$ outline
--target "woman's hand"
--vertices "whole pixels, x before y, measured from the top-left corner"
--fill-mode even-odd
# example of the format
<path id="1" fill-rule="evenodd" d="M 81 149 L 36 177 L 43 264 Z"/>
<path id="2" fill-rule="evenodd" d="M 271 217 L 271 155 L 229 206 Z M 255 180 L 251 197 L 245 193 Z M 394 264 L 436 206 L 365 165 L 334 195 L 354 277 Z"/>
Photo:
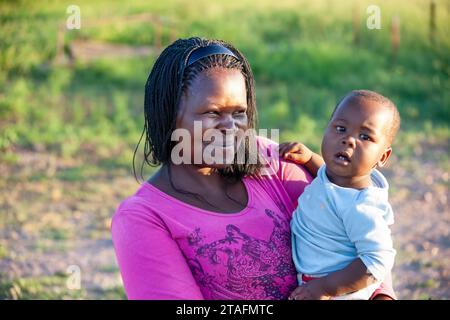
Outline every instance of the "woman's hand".
<path id="1" fill-rule="evenodd" d="M 288 299 L 291 300 L 328 300 L 332 297 L 326 293 L 324 286 L 321 279 L 314 279 L 297 287 L 290 295 Z"/>

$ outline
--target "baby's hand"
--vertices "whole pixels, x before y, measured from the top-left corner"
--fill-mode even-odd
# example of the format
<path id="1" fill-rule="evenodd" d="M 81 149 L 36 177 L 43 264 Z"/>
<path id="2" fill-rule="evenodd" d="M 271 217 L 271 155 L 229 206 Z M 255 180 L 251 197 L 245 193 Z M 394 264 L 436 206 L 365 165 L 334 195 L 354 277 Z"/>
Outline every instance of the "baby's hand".
<path id="1" fill-rule="evenodd" d="M 295 289 L 290 295 L 288 299 L 291 300 L 328 300 L 332 297 L 325 293 L 322 283 L 321 279 L 315 279 L 303 284 Z"/>
<path id="2" fill-rule="evenodd" d="M 290 160 L 298 164 L 303 165 L 310 161 L 313 155 L 313 152 L 303 144 L 295 142 L 287 142 L 279 144 L 279 152 L 282 158 Z"/>

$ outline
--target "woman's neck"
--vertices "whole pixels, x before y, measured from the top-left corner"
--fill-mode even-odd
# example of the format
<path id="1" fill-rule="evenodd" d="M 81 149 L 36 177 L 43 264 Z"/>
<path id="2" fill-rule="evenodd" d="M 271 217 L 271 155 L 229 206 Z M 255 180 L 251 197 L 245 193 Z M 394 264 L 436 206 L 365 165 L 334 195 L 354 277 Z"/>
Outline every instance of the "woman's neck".
<path id="1" fill-rule="evenodd" d="M 170 169 L 171 173 L 173 179 L 186 185 L 191 188 L 194 186 L 198 187 L 202 189 L 212 185 L 223 185 L 225 179 L 214 168 L 208 167 L 202 167 L 194 165 L 170 165 Z M 168 166 L 164 169 L 168 172 L 169 168 Z"/>
<path id="2" fill-rule="evenodd" d="M 243 181 L 236 181 L 237 183 L 230 183 L 214 169 L 202 167 L 186 165 L 164 165 L 147 181 L 162 191 L 184 202 L 199 208 L 222 213 L 234 213 L 243 210 L 246 206 L 248 202 L 248 195 Z"/>
<path id="3" fill-rule="evenodd" d="M 152 184 L 159 185 L 162 181 L 167 182 L 172 181 L 177 187 L 191 191 L 196 190 L 213 190 L 222 189 L 225 182 L 223 177 L 218 173 L 216 169 L 209 167 L 201 167 L 193 165 L 181 165 L 165 164 L 148 181 Z"/>

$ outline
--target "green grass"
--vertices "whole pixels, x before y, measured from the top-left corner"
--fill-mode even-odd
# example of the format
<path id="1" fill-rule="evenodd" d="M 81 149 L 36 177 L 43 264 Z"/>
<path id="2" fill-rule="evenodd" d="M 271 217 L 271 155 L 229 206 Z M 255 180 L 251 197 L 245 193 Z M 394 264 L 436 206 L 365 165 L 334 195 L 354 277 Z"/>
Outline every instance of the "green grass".
<path id="1" fill-rule="evenodd" d="M 0 259 L 3 259 L 8 257 L 8 251 L 4 245 L 0 245 Z"/>
<path id="2" fill-rule="evenodd" d="M 105 266 L 100 266 L 99 269 L 100 272 L 109 273 L 116 273 L 120 271 L 116 265 L 103 265 Z"/>
<path id="3" fill-rule="evenodd" d="M 438 288 L 439 286 L 439 282 L 433 279 L 429 279 L 424 282 L 418 284 L 418 287 L 423 288 L 429 289 Z"/>
<path id="4" fill-rule="evenodd" d="M 43 300 L 66 299 L 80 299 L 86 296 L 85 290 L 69 290 L 66 285 L 67 277 L 62 274 L 57 274 L 52 276 L 22 278 L 18 278 L 13 280 L 0 280 L 0 299 L 36 299 Z"/>
<path id="5" fill-rule="evenodd" d="M 95 294 L 101 298 L 98 299 L 105 300 L 123 300 L 127 299 L 126 296 L 123 286 L 119 285 L 120 286 L 115 286 L 111 288 L 100 290 L 94 290 L 94 294 Z"/>
<path id="6" fill-rule="evenodd" d="M 110 300 L 127 299 L 122 285 L 106 288 L 91 288 L 87 289 L 82 287 L 79 289 L 70 289 L 67 287 L 68 275 L 63 272 L 58 272 L 53 275 L 49 276 L 25 277 L 17 278 L 13 280 L 7 280 L 0 277 L 0 299 L 23 299 L 27 300 L 32 299 L 44 300 L 75 299 L 95 299 Z M 112 274 L 117 273 L 117 267 L 109 266 L 103 270 L 99 270 L 99 272 L 108 272 Z"/>
<path id="7" fill-rule="evenodd" d="M 255 75 L 260 128 L 278 128 L 282 141 L 291 140 L 300 141 L 319 152 L 323 130 L 336 103 L 349 90 L 363 88 L 376 90 L 391 98 L 398 106 L 402 119 L 402 127 L 394 146 L 394 152 L 404 169 L 412 171 L 418 169 L 406 161 L 420 154 L 421 161 L 432 161 L 445 171 L 450 171 L 450 159 L 448 148 L 450 137 L 450 16 L 450 0 L 437 0 L 436 40 L 431 44 L 429 37 L 429 0 L 377 1 L 382 13 L 382 30 L 365 29 L 366 8 L 373 1 L 307 0 L 269 0 L 191 1 L 175 0 L 155 1 L 139 0 L 131 2 L 78 0 L 76 4 L 81 8 L 82 30 L 66 31 L 65 45 L 76 39 L 85 39 L 132 46 L 151 45 L 155 38 L 155 27 L 141 22 L 129 23 L 122 19 L 127 14 L 151 13 L 174 21 L 176 37 L 202 36 L 230 41 L 247 56 Z M 50 153 L 73 164 L 59 167 L 51 178 L 45 170 L 26 175 L 13 174 L 7 181 L 18 182 L 22 178 L 35 183 L 53 179 L 69 185 L 120 174 L 131 175 L 131 158 L 143 126 L 144 85 L 156 57 L 120 59 L 103 58 L 92 62 L 77 62 L 72 66 L 53 65 L 58 26 L 67 19 L 66 8 L 72 1 L 22 1 L 0 1 L 0 163 L 13 167 L 20 159 L 19 149 Z M 0 275 L 0 299 L 76 299 L 81 298 L 124 299 L 125 295 L 121 286 L 107 289 L 72 291 L 65 288 L 66 274 L 8 280 Z M 69 243 L 78 233 L 52 225 L 34 230 L 40 238 L 35 244 L 36 252 L 70 251 Z M 390 43 L 390 21 L 395 16 L 400 17 L 401 43 L 397 59 L 393 61 Z M 360 43 L 353 44 L 352 12 L 356 1 L 360 17 Z M 102 239 L 107 231 L 101 220 L 87 231 L 87 238 Z M 82 24 L 100 18 L 111 18 L 113 23 L 91 27 Z M 98 272 L 111 274 L 118 273 L 114 265 L 99 266 Z M 78 200 L 96 192 L 73 190 L 72 198 Z M 19 206 L 23 223 L 30 213 L 27 202 Z M 170 29 L 162 28 L 162 41 L 164 46 L 169 43 Z M 9 257 L 10 249 L 0 245 L 0 259 Z M 435 288 L 437 283 L 432 280 L 419 284 L 425 289 Z M 429 299 L 425 292 L 419 299 Z M 17 226 L 8 220 L 8 227 Z M 148 168 L 143 177 L 153 170 Z"/>
<path id="8" fill-rule="evenodd" d="M 438 130 L 444 130 L 444 140 L 449 138 L 450 106 L 450 47 L 448 19 L 450 14 L 447 1 L 437 1 L 437 28 L 435 44 L 431 45 L 428 36 L 428 1 L 379 1 L 382 15 L 382 30 L 368 30 L 365 26 L 367 1 L 358 2 L 361 21 L 361 42 L 357 45 L 352 44 L 352 3 L 336 1 L 272 1 L 238 1 L 216 4 L 204 1 L 187 4 L 182 1 L 147 2 L 138 1 L 125 7 L 119 3 L 79 1 L 82 17 L 82 30 L 67 32 L 66 42 L 79 38 L 135 45 L 151 45 L 154 36 L 152 27 L 141 23 L 125 23 L 119 18 L 126 14 L 151 13 L 176 20 L 176 37 L 198 35 L 213 38 L 223 38 L 235 44 L 248 57 L 256 77 L 260 127 L 281 129 L 281 140 L 299 140 L 318 150 L 323 130 L 334 104 L 350 89 L 367 88 L 380 91 L 396 101 L 402 116 L 402 129 L 406 136 L 426 131 L 429 139 Z M 46 150 L 66 158 L 87 156 L 87 162 L 113 168 L 129 166 L 129 157 L 139 137 L 143 122 L 143 87 L 155 57 L 124 59 L 119 62 L 107 58 L 89 63 L 78 63 L 71 67 L 55 66 L 51 64 L 56 51 L 56 32 L 58 24 L 65 22 L 67 2 L 34 2 L 20 1 L 0 3 L 0 53 L 0 116 L 2 131 L 0 143 L 2 161 L 11 161 L 14 148 L 18 146 L 31 149 Z M 390 44 L 390 20 L 395 15 L 399 16 L 401 23 L 401 46 L 396 62 L 392 62 Z M 83 22 L 98 17 L 117 17 L 117 23 L 83 28 Z M 77 180 L 81 174 L 74 171 L 62 173 L 62 179 Z M 163 28 L 163 45 L 168 43 L 167 30 Z"/>

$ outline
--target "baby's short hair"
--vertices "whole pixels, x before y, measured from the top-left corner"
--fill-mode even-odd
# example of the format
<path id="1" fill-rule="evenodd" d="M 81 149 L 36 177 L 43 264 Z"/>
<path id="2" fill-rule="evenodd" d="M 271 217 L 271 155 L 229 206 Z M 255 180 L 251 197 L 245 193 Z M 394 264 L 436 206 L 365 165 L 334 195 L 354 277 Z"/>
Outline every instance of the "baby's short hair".
<path id="1" fill-rule="evenodd" d="M 391 144 L 395 137 L 399 129 L 401 120 L 400 115 L 396 106 L 391 100 L 384 96 L 376 92 L 368 90 L 353 90 L 347 94 L 338 102 L 333 111 L 331 118 L 333 118 L 334 114 L 338 107 L 344 100 L 353 99 L 365 99 L 376 102 L 385 106 L 389 108 L 392 113 L 392 120 L 390 126 L 387 133 L 389 141 L 389 144 Z"/>

